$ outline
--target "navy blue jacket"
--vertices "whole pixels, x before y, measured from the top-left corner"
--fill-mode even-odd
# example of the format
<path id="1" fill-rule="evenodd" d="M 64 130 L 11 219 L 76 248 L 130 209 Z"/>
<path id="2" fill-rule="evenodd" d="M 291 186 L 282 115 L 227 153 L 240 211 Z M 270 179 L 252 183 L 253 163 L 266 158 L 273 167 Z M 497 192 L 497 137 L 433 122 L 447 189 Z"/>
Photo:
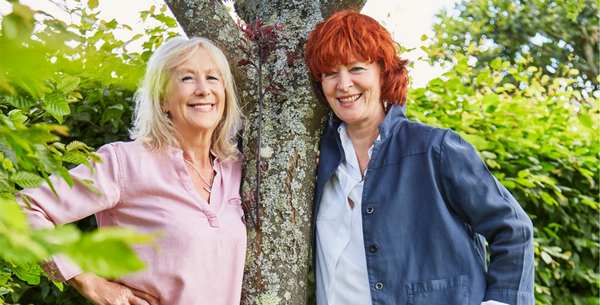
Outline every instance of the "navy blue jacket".
<path id="1" fill-rule="evenodd" d="M 534 305 L 534 274 L 533 229 L 531 220 L 505 187 L 489 172 L 473 146 L 452 130 L 438 128 L 406 120 L 405 107 L 393 106 L 380 126 L 380 140 L 375 141 L 364 185 L 361 210 L 369 282 L 373 304 L 416 305 L 478 305 L 485 300 L 494 300 L 513 305 Z M 315 233 L 320 201 L 325 183 L 334 173 L 345 156 L 337 129 L 342 122 L 333 116 L 328 121 L 322 139 L 316 198 L 313 213 L 313 258 L 316 257 Z M 489 267 L 486 263 L 485 239 L 489 244 L 491 254 Z"/>

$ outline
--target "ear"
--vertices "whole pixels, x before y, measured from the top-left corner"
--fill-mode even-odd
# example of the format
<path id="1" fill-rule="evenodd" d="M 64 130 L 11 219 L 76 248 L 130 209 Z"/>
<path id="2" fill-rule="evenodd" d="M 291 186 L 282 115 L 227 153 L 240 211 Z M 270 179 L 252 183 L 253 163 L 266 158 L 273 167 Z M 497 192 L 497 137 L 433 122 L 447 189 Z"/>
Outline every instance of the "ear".
<path id="1" fill-rule="evenodd" d="M 163 113 L 168 113 L 170 110 L 170 103 L 166 102 L 162 101 L 164 102 L 161 102 L 160 106 Z"/>

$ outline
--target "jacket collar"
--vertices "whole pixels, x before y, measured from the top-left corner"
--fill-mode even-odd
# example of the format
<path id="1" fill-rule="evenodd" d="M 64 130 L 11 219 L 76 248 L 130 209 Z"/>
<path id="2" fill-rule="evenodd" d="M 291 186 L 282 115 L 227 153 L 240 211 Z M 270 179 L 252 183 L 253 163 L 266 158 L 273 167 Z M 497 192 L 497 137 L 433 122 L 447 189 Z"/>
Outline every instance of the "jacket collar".
<path id="1" fill-rule="evenodd" d="M 342 146 L 338 129 L 342 121 L 331 113 L 322 137 L 320 162 L 318 168 L 318 176 L 317 191 L 316 195 L 320 197 L 323 188 L 326 182 L 335 171 L 344 158 L 345 154 Z M 400 106 L 392 105 L 384 120 L 379 126 L 380 136 L 380 140 L 383 141 L 390 136 L 394 129 L 402 123 L 402 121 L 407 120 L 406 113 L 406 106 Z"/>
<path id="2" fill-rule="evenodd" d="M 380 140 L 385 140 L 392 132 L 397 126 L 401 124 L 402 121 L 407 120 L 406 113 L 406 105 L 402 106 L 392 105 L 385 118 L 383 122 L 379 126 Z"/>

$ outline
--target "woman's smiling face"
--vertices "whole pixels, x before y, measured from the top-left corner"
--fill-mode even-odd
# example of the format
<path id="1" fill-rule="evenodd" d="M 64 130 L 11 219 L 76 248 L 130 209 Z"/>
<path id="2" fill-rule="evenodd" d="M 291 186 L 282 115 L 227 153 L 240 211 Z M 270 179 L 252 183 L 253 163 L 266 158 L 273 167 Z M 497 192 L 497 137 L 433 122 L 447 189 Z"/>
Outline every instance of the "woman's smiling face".
<path id="1" fill-rule="evenodd" d="M 380 96 L 381 92 L 381 71 L 379 65 L 376 63 L 353 61 L 345 65 L 341 64 L 336 65 L 331 73 L 322 75 L 322 82 L 323 92 L 330 106 L 338 118 L 350 125 L 357 123 L 367 123 L 371 120 L 382 120 L 385 114 Z"/>
<path id="2" fill-rule="evenodd" d="M 215 130 L 223 115 L 226 100 L 223 80 L 218 66 L 207 51 L 200 47 L 194 52 L 190 58 L 175 68 L 169 81 L 167 101 L 163 105 L 163 109 L 169 112 L 175 128 L 184 138 L 193 137 L 199 133 L 207 132 L 211 134 Z"/>

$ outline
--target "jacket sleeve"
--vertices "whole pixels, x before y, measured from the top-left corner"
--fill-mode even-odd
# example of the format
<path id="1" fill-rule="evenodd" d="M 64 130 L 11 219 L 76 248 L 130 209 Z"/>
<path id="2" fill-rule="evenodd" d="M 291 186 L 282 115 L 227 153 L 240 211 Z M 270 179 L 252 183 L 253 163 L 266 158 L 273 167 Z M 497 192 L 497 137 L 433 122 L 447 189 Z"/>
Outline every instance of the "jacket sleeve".
<path id="1" fill-rule="evenodd" d="M 440 169 L 442 189 L 445 199 L 452 209 L 478 233 L 484 236 L 488 242 L 491 254 L 490 261 L 486 278 L 487 286 L 484 301 L 493 300 L 514 305 L 534 304 L 534 266 L 533 243 L 533 228 L 531 220 L 507 189 L 492 175 L 478 155 L 474 147 L 454 131 L 448 130 L 441 141 L 440 154 Z"/>
<path id="2" fill-rule="evenodd" d="M 47 183 L 37 188 L 24 190 L 16 196 L 26 215 L 31 226 L 35 229 L 51 228 L 76 221 L 101 211 L 114 207 L 120 200 L 123 190 L 120 161 L 120 156 L 114 146 L 109 144 L 102 147 L 97 153 L 102 158 L 102 163 L 93 163 L 96 172 L 95 176 L 88 167 L 81 165 L 71 170 L 70 173 L 73 178 L 74 184 L 72 188 L 63 180 L 53 176 L 49 177 L 59 197 L 56 197 Z M 50 279 L 59 282 L 66 281 L 82 272 L 78 267 L 63 256 L 60 255 L 41 265 Z M 74 179 L 94 181 L 92 185 L 103 195 L 101 197 Z M 20 199 L 23 194 L 31 199 L 32 204 L 30 208 Z"/>

